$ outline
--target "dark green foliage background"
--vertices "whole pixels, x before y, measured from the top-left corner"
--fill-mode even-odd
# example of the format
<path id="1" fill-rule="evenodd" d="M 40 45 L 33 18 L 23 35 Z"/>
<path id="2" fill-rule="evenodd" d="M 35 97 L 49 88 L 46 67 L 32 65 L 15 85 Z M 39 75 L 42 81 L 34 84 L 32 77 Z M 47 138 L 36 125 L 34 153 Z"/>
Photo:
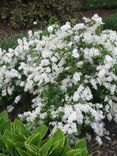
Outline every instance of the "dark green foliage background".
<path id="1" fill-rule="evenodd" d="M 74 12 L 76 11 L 79 6 L 79 1 L 77 0 L 37 0 L 1 0 L 0 3 L 0 21 L 7 20 L 13 28 L 19 28 L 32 27 L 33 23 L 33 21 L 37 21 L 38 22 L 38 26 L 42 26 L 42 27 L 48 24 L 50 20 L 54 20 L 52 21 L 59 20 L 61 24 L 62 23 L 65 21 L 69 20 L 75 16 Z"/>
<path id="2" fill-rule="evenodd" d="M 83 10 L 98 9 L 116 9 L 117 7 L 117 0 L 84 0 L 84 5 L 81 6 L 82 11 Z"/>
<path id="3" fill-rule="evenodd" d="M 117 13 L 112 15 L 111 15 L 105 18 L 104 21 L 104 29 L 109 29 L 116 30 L 117 32 Z"/>

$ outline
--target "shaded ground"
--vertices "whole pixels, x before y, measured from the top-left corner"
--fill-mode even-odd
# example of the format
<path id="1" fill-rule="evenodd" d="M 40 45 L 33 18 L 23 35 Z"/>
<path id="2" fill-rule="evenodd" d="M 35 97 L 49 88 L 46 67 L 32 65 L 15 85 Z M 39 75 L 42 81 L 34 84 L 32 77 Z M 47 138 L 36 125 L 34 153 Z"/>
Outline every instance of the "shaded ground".
<path id="1" fill-rule="evenodd" d="M 106 121 L 105 120 L 106 127 L 106 131 L 107 129 L 110 133 L 111 134 L 107 137 L 102 139 L 103 140 L 103 144 L 101 146 L 97 143 L 93 137 L 92 138 L 88 137 L 87 138 L 88 145 L 90 150 L 91 151 L 93 156 L 117 156 L 117 124 L 113 121 L 110 122 Z"/>
<path id="2" fill-rule="evenodd" d="M 26 29 L 16 30 L 10 27 L 7 22 L 0 22 L 0 39 L 7 38 L 5 37 L 13 36 L 19 34 L 28 30 L 29 29 Z"/>

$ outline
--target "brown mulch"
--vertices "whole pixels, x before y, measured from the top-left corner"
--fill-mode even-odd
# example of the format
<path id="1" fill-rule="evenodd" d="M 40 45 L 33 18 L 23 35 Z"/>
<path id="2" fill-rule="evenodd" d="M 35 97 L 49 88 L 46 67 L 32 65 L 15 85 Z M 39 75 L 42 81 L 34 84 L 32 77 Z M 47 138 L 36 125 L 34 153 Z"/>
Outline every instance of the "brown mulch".
<path id="1" fill-rule="evenodd" d="M 8 21 L 4 22 L 0 22 L 0 39 L 1 39 L 12 36 L 19 34 L 23 32 L 25 32 L 29 30 L 30 29 L 14 29 L 6 22 Z"/>
<path id="2" fill-rule="evenodd" d="M 117 125 L 114 121 L 108 122 L 110 121 L 105 121 L 106 128 L 110 133 L 110 135 L 106 137 L 103 137 L 102 139 L 103 143 L 104 144 L 100 145 L 96 142 L 95 138 L 86 137 L 86 138 L 88 145 L 90 152 L 91 150 L 92 156 L 117 156 Z"/>

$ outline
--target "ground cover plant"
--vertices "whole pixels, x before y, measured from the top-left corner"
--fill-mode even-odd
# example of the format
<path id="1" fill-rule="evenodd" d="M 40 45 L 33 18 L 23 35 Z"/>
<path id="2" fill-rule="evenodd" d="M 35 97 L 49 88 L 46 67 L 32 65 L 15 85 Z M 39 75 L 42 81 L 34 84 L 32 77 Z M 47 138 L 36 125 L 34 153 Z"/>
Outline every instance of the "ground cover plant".
<path id="1" fill-rule="evenodd" d="M 22 38 L 27 36 L 27 34 L 28 33 L 25 32 L 21 33 L 17 35 L 5 38 L 4 39 L 0 39 L 0 48 L 7 50 L 10 48 L 15 48 L 17 45 L 17 39 L 19 38 L 23 39 Z"/>
<path id="2" fill-rule="evenodd" d="M 46 133 L 47 135 L 48 129 L 45 125 L 41 125 L 35 129 L 34 130 L 32 125 L 26 125 L 21 122 L 21 121 L 16 119 L 13 123 L 9 120 L 7 112 L 3 112 L 1 113 L 0 114 L 0 155 L 3 156 L 61 156 L 91 156 L 88 152 L 85 140 L 84 139 L 80 140 L 76 143 L 75 147 L 73 148 L 70 146 L 68 137 L 64 135 L 62 131 L 59 128 L 51 137 L 47 138 Z"/>
<path id="3" fill-rule="evenodd" d="M 21 114 L 18 115 L 20 119 L 27 122 L 29 124 L 34 122 L 36 126 L 43 123 L 49 127 L 52 136 L 58 127 L 66 134 L 68 134 L 74 141 L 79 137 L 83 130 L 91 129 L 95 132 L 97 141 L 101 144 L 101 137 L 108 134 L 104 126 L 104 119 L 113 120 L 117 123 L 117 108 L 116 101 L 117 89 L 116 85 L 117 81 L 117 32 L 110 30 L 102 30 L 103 23 L 101 18 L 95 15 L 90 19 L 84 17 L 84 23 L 80 23 L 72 26 L 68 21 L 64 26 L 55 25 L 51 25 L 44 31 L 38 31 L 33 33 L 29 30 L 29 37 L 21 39 L 18 39 L 18 46 L 14 49 L 9 48 L 7 51 L 0 49 L 0 91 L 1 106 L 6 106 L 9 112 L 13 111 L 14 107 L 21 106 L 25 107 L 21 110 Z"/>

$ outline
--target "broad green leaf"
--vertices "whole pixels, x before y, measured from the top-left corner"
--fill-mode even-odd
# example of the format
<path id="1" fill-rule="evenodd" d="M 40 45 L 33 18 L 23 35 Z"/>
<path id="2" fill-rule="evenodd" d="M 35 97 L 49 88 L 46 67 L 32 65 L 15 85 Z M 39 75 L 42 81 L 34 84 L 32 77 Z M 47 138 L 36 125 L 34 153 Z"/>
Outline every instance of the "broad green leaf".
<path id="1" fill-rule="evenodd" d="M 42 126 L 37 127 L 33 133 L 40 133 L 40 136 L 42 140 L 43 138 L 46 134 L 48 130 L 48 128 L 44 125 L 40 125 Z"/>
<path id="2" fill-rule="evenodd" d="M 10 131 L 6 129 L 4 132 L 3 136 L 5 137 L 12 138 L 13 140 L 13 135 L 12 131 Z"/>
<path id="3" fill-rule="evenodd" d="M 25 141 L 25 146 L 27 150 L 27 152 L 33 155 L 33 156 L 37 156 L 37 154 L 38 150 L 36 146 L 31 145 L 26 142 Z"/>
<path id="4" fill-rule="evenodd" d="M 51 148 L 52 144 L 52 140 L 53 141 L 51 137 L 40 149 L 39 152 L 40 152 L 40 156 L 46 156 Z"/>
<path id="5" fill-rule="evenodd" d="M 6 147 L 8 150 L 15 149 L 15 144 L 12 139 L 7 137 L 3 137 L 6 145 Z"/>
<path id="6" fill-rule="evenodd" d="M 27 131 L 25 126 L 24 125 L 21 121 L 16 119 L 14 122 L 14 125 L 13 126 L 15 131 L 23 134 L 26 134 Z"/>
<path id="7" fill-rule="evenodd" d="M 87 156 L 88 155 L 88 151 L 87 148 L 82 148 L 81 151 L 81 155 L 83 156 Z"/>
<path id="8" fill-rule="evenodd" d="M 6 129 L 10 131 L 11 131 L 11 122 L 9 121 L 8 121 L 4 122 L 4 123 L 0 125 L 0 131 L 3 136 L 3 132 L 4 133 Z"/>
<path id="9" fill-rule="evenodd" d="M 61 155 L 63 150 L 64 150 L 64 147 L 65 137 L 63 138 L 62 139 L 57 141 L 54 143 L 52 148 L 50 152 L 49 153 L 50 156 L 56 156 Z"/>
<path id="10" fill-rule="evenodd" d="M 3 119 L 1 120 L 5 121 L 9 120 L 7 111 L 4 111 L 0 113 L 0 120 Z"/>
<path id="11" fill-rule="evenodd" d="M 76 144 L 76 148 L 80 149 L 81 148 L 86 148 L 86 146 L 87 148 L 85 139 L 83 139 L 79 140 Z"/>
<path id="12" fill-rule="evenodd" d="M 0 156 L 9 156 L 7 155 L 0 153 Z"/>
<path id="13" fill-rule="evenodd" d="M 36 132 L 34 133 L 28 138 L 27 143 L 30 144 L 37 145 L 35 146 L 40 147 L 41 139 L 40 133 L 37 131 L 37 134 Z"/>
<path id="14" fill-rule="evenodd" d="M 18 132 L 14 132 L 13 135 L 14 140 L 17 142 L 25 142 L 27 138 L 24 134 Z"/>
<path id="15" fill-rule="evenodd" d="M 3 149 L 4 146 L 5 149 L 6 145 L 3 137 L 0 133 L 0 145 Z"/>
<path id="16" fill-rule="evenodd" d="M 67 152 L 67 156 L 83 156 L 81 154 L 81 150 L 77 149 L 73 150 L 71 150 Z"/>
<path id="17" fill-rule="evenodd" d="M 25 146 L 24 142 L 15 142 L 15 148 L 25 149 Z"/>
<path id="18" fill-rule="evenodd" d="M 20 156 L 33 156 L 31 154 L 26 151 L 25 151 L 20 148 L 16 148 L 16 149 Z"/>
<path id="19" fill-rule="evenodd" d="M 52 139 L 53 137 L 53 142 L 55 142 L 62 139 L 63 137 L 64 139 L 64 134 L 63 133 L 60 129 L 56 129 L 58 130 L 53 134 Z"/>

